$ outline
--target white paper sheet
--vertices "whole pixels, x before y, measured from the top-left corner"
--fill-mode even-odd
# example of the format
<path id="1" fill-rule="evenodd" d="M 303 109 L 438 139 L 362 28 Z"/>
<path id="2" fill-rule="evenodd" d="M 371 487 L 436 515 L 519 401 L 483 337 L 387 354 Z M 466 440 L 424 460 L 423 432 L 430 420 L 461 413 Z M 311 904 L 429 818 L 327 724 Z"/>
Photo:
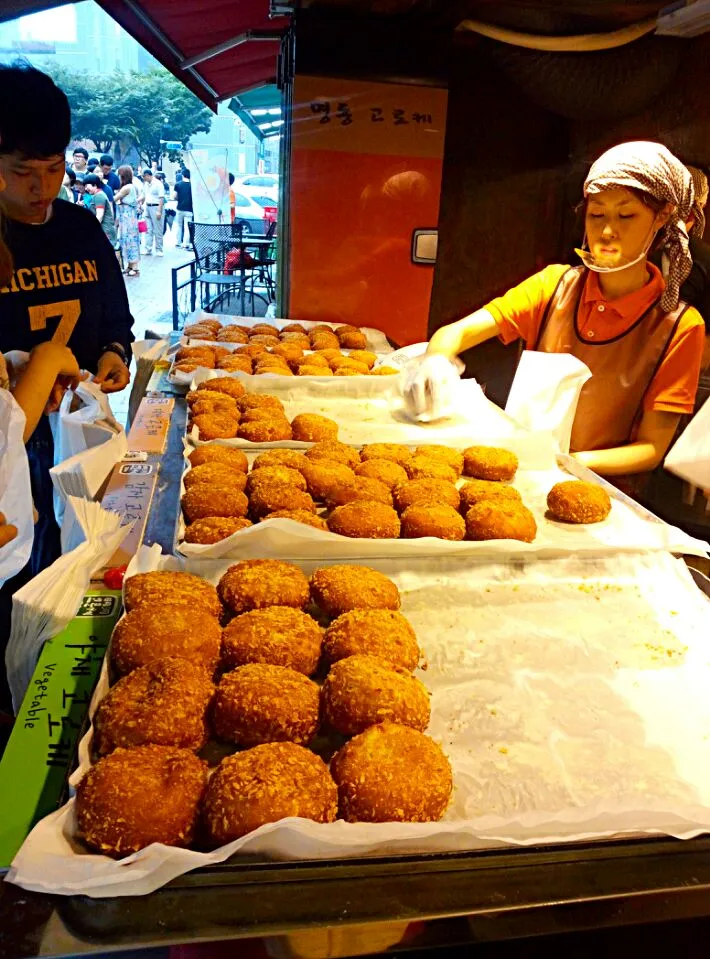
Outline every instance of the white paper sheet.
<path id="1" fill-rule="evenodd" d="M 301 413 L 317 413 L 335 420 L 339 426 L 338 438 L 343 442 L 357 446 L 377 442 L 396 442 L 410 445 L 443 444 L 461 448 L 478 443 L 500 444 L 515 440 L 516 450 L 530 469 L 536 464 L 554 462 L 556 443 L 550 433 L 524 431 L 503 411 L 488 400 L 476 382 L 471 380 L 463 381 L 461 411 L 450 419 L 430 424 L 414 423 L 406 413 L 402 400 L 398 378 L 346 377 L 334 392 L 332 379 L 311 378 L 305 383 L 286 378 L 251 377 L 248 382 L 249 392 L 274 394 L 283 402 L 287 417 L 291 419 Z M 245 450 L 262 450 L 268 448 L 308 448 L 311 444 L 294 441 L 286 441 L 258 444 L 239 439 L 218 441 Z M 219 375 L 217 371 L 196 371 L 192 388 Z M 192 431 L 191 441 L 198 446 L 197 431 Z M 232 374 L 236 378 L 245 381 L 244 374 Z"/>
<path id="2" fill-rule="evenodd" d="M 702 489 L 710 490 L 710 398 L 704 404 L 691 420 L 667 455 L 664 464 L 665 468 L 687 482 Z"/>
<path id="3" fill-rule="evenodd" d="M 9 391 L 0 388 L 0 510 L 5 514 L 6 522 L 17 527 L 17 537 L 0 549 L 0 585 L 23 569 L 31 555 L 34 533 L 34 520 L 28 460 L 23 437 L 26 420 L 24 413 Z"/>
<path id="4" fill-rule="evenodd" d="M 206 559 L 230 558 L 239 559 L 266 557 L 275 558 L 368 559 L 377 557 L 412 556 L 474 555 L 479 559 L 497 559 L 508 556 L 551 557 L 584 552 L 593 553 L 656 550 L 706 557 L 709 548 L 707 544 L 664 522 L 641 508 L 608 484 L 604 484 L 612 500 L 612 510 L 602 523 L 583 525 L 567 524 L 551 520 L 547 514 L 546 496 L 555 483 L 572 478 L 578 472 L 570 473 L 570 457 L 560 457 L 561 466 L 547 460 L 545 452 L 537 449 L 538 459 L 533 462 L 527 444 L 522 443 L 519 450 L 523 458 L 547 469 L 519 469 L 512 484 L 521 494 L 523 501 L 534 514 L 539 532 L 532 543 L 510 540 L 452 542 L 432 537 L 413 539 L 355 539 L 316 529 L 288 519 L 273 519 L 254 524 L 210 546 L 184 542 L 185 523 L 181 514 L 176 529 L 176 550 L 184 556 Z M 505 445 L 514 452 L 518 452 L 518 440 L 514 438 Z M 582 478 L 597 482 L 599 478 L 580 467 L 585 474 Z M 190 468 L 188 457 L 192 448 L 186 443 L 185 452 L 186 471 Z M 250 468 L 256 454 L 248 453 Z M 456 485 L 463 486 L 467 480 L 464 476 Z"/>
<path id="5" fill-rule="evenodd" d="M 242 852 L 280 859 L 307 859 L 434 852 L 569 841 L 644 833 L 690 838 L 710 829 L 710 697 L 706 696 L 710 675 L 710 603 L 695 587 L 684 565 L 668 556 L 655 554 L 591 559 L 465 563 L 455 559 L 377 560 L 369 564 L 395 579 L 402 593 L 402 610 L 414 627 L 423 650 L 425 668 L 416 673 L 432 693 L 431 735 L 442 744 L 453 765 L 455 785 L 452 801 L 441 824 L 319 824 L 293 819 L 271 824 L 210 854 L 152 846 L 119 862 L 89 852 L 76 840 L 72 801 L 37 825 L 15 858 L 7 879 L 31 890 L 95 896 L 146 894 L 186 871 Z M 184 563 L 153 548 L 140 551 L 128 574 L 158 567 L 191 569 L 216 582 L 228 563 Z M 320 563 L 303 562 L 308 574 Z"/>

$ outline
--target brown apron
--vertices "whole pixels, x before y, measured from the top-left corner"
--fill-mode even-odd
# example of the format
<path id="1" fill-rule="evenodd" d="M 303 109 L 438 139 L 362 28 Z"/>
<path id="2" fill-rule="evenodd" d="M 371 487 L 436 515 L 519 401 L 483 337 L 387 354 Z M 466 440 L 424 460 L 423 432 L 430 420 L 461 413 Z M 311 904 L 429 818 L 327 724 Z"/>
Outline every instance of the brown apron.
<path id="1" fill-rule="evenodd" d="M 642 415 L 644 397 L 661 363 L 681 317 L 688 306 L 682 301 L 675 310 L 667 314 L 660 308 L 660 298 L 626 331 L 610 339 L 589 341 L 581 338 L 579 327 L 579 308 L 587 273 L 584 267 L 575 267 L 563 274 L 546 308 L 535 345 L 529 348 L 545 352 L 572 354 L 587 365 L 593 374 L 582 389 L 572 430 L 571 451 L 603 449 L 624 445 L 632 441 Z"/>

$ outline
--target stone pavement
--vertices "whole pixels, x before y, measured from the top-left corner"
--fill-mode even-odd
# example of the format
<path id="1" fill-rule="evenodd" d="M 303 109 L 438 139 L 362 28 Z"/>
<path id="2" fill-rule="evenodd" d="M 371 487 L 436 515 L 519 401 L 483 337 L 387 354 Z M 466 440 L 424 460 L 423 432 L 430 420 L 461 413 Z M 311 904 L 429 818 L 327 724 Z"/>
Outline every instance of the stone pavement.
<path id="1" fill-rule="evenodd" d="M 140 264 L 140 277 L 124 277 L 132 313 L 135 321 L 133 332 L 137 340 L 143 339 L 147 328 L 161 334 L 169 332 L 172 328 L 171 272 L 173 267 L 189 262 L 194 257 L 191 250 L 177 249 L 175 245 L 175 228 L 167 231 L 164 240 L 164 257 L 142 256 Z M 181 279 L 188 277 L 188 270 L 180 274 Z"/>

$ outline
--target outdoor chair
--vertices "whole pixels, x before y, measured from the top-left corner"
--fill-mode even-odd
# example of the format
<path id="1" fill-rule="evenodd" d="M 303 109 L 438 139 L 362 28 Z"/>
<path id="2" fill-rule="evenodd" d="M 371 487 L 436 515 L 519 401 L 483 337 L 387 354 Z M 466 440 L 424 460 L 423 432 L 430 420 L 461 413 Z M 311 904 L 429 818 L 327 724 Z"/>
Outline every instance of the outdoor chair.
<path id="1" fill-rule="evenodd" d="M 246 315 L 248 306 L 252 315 L 256 315 L 254 297 L 259 295 L 254 292 L 254 273 L 259 271 L 257 265 L 241 266 L 233 271 L 225 272 L 226 257 L 229 251 L 244 240 L 243 225 L 203 223 L 189 222 L 190 239 L 195 255 L 195 265 L 194 278 L 196 283 L 200 285 L 200 301 L 203 309 L 212 310 L 227 298 L 232 300 L 235 294 L 241 300 L 241 312 Z"/>

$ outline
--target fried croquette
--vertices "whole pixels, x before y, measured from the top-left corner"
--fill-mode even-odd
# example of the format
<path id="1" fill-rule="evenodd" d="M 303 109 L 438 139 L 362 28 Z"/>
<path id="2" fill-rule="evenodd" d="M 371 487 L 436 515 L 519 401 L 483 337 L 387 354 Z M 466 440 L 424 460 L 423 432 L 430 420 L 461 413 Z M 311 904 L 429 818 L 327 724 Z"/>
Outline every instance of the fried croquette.
<path id="1" fill-rule="evenodd" d="M 213 462 L 227 465 L 234 469 L 246 473 L 248 469 L 248 461 L 244 451 L 227 447 L 218 443 L 201 445 L 190 453 L 189 460 L 193 468 L 204 464 Z"/>
<path id="2" fill-rule="evenodd" d="M 173 367 L 173 372 L 184 373 L 193 373 L 202 366 L 202 367 L 207 368 L 211 367 L 205 367 L 205 364 L 201 363 L 198 360 L 194 359 L 192 360 L 185 360 L 175 363 Z"/>
<path id="3" fill-rule="evenodd" d="M 316 351 L 324 349 L 338 348 L 340 344 L 337 337 L 333 334 L 319 333 L 315 333 L 310 336 L 310 343 L 313 350 Z"/>
<path id="4" fill-rule="evenodd" d="M 348 377 L 364 375 L 357 370 L 350 367 L 339 367 L 333 372 L 333 376 Z"/>
<path id="5" fill-rule="evenodd" d="M 281 465 L 264 467 L 252 471 L 246 479 L 246 489 L 249 494 L 260 485 L 269 484 L 281 484 L 305 491 L 307 487 L 306 481 L 300 471 Z"/>
<path id="6" fill-rule="evenodd" d="M 295 332 L 289 332 L 287 333 L 282 333 L 280 338 L 282 342 L 295 345 L 304 350 L 311 350 L 310 340 L 308 336 L 304 334 Z"/>
<path id="7" fill-rule="evenodd" d="M 117 673 L 123 675 L 157 660 L 169 657 L 177 657 L 205 667 L 212 673 L 218 665 L 221 645 L 221 631 L 218 620 L 202 609 L 177 604 L 167 599 L 155 604 L 142 605 L 128 613 L 116 624 L 111 641 L 111 662 Z"/>
<path id="8" fill-rule="evenodd" d="M 196 400 L 190 407 L 190 413 L 192 417 L 209 413 L 226 414 L 238 420 L 240 415 L 235 402 L 232 398 L 222 394 L 214 394 L 218 397 L 217 399 L 209 398 Z"/>
<path id="9" fill-rule="evenodd" d="M 329 365 L 334 371 L 343 368 L 349 368 L 362 375 L 366 374 L 370 368 L 365 364 L 341 353 L 340 355 L 332 357 L 329 361 Z"/>
<path id="10" fill-rule="evenodd" d="M 224 463 L 216 462 L 208 462 L 190 469 L 184 476 L 183 481 L 186 491 L 199 484 L 215 485 L 243 490 L 247 484 L 247 475 L 240 470 L 236 470 Z"/>
<path id="11" fill-rule="evenodd" d="M 208 741 L 207 711 L 215 689 L 210 674 L 204 667 L 179 658 L 167 657 L 136 669 L 118 681 L 100 703 L 93 720 L 98 754 L 107 754 L 117 747 L 129 748 L 150 743 L 173 746 L 199 751 Z"/>
<path id="12" fill-rule="evenodd" d="M 598 523 L 606 519 L 611 510 L 611 500 L 606 490 L 598 484 L 575 480 L 561 482 L 554 485 L 547 496 L 547 506 L 554 519 L 567 523 L 580 524 Z"/>
<path id="13" fill-rule="evenodd" d="M 370 372 L 371 375 L 380 376 L 398 375 L 400 372 L 400 370 L 386 365 L 382 365 L 372 369 Z"/>
<path id="14" fill-rule="evenodd" d="M 291 422 L 294 440 L 309 442 L 317 442 L 337 440 L 338 432 L 338 425 L 332 419 L 316 414 L 298 414 Z"/>
<path id="15" fill-rule="evenodd" d="M 270 408 L 253 408 L 245 411 L 241 416 L 240 423 L 262 422 L 265 421 L 271 422 L 275 420 L 288 425 L 288 421 L 285 416 L 281 411 Z"/>
<path id="16" fill-rule="evenodd" d="M 267 420 L 259 420 L 252 422 L 245 422 L 238 427 L 238 438 L 255 443 L 262 443 L 287 440 L 292 439 L 292 431 L 288 421 L 280 417 L 274 417 Z"/>
<path id="17" fill-rule="evenodd" d="M 212 724 L 218 739 L 245 747 L 249 747 L 271 742 L 293 742 L 307 746 L 318 732 L 320 709 L 320 691 L 317 685 L 300 672 L 281 666 L 259 663 L 251 663 L 224 674 L 217 687 L 212 706 Z"/>
<path id="18" fill-rule="evenodd" d="M 386 485 L 375 479 L 355 476 L 352 480 L 340 482 L 330 487 L 325 496 L 328 503 L 333 506 L 341 506 L 359 500 L 375 501 L 392 508 L 393 503 L 392 494 Z"/>
<path id="19" fill-rule="evenodd" d="M 207 781 L 207 765 L 190 750 L 151 744 L 128 749 L 119 748 L 93 765 L 78 785 L 75 806 L 78 833 L 87 845 L 101 853 L 117 858 L 133 853 L 153 843 L 161 843 L 168 846 L 187 847 L 192 843 L 198 819 L 198 811 Z"/>
<path id="20" fill-rule="evenodd" d="M 332 370 L 326 366 L 325 367 L 315 366 L 311 364 L 305 364 L 298 367 L 297 374 L 299 376 L 333 376 Z"/>
<path id="21" fill-rule="evenodd" d="M 315 461 L 323 459 L 330 460 L 341 463 L 353 469 L 360 463 L 360 457 L 358 451 L 347 445 L 338 441 L 323 441 L 316 444 L 305 453 L 306 459 Z"/>
<path id="22" fill-rule="evenodd" d="M 465 519 L 468 539 L 477 540 L 512 539 L 530 543 L 536 538 L 537 526 L 533 514 L 523 504 L 505 500 L 482 500 L 468 510 Z"/>
<path id="23" fill-rule="evenodd" d="M 158 605 L 162 603 L 186 604 L 193 608 L 201 609 L 215 617 L 221 616 L 222 608 L 215 588 L 212 584 L 193 574 L 181 571 L 159 570 L 136 574 L 126 579 L 124 585 L 124 599 L 125 609 L 129 612 L 145 604 Z"/>
<path id="24" fill-rule="evenodd" d="M 250 327 L 249 330 L 250 335 L 278 335 L 279 331 L 273 324 L 262 322 L 264 323 L 257 323 Z"/>
<path id="25" fill-rule="evenodd" d="M 361 453 L 361 460 L 364 462 L 373 459 L 386 459 L 397 463 L 402 466 L 406 467 L 412 457 L 412 452 L 408 447 L 402 444 L 388 443 L 376 443 L 363 446 Z"/>
<path id="26" fill-rule="evenodd" d="M 335 335 L 339 336 L 346 332 L 360 332 L 360 328 L 351 324 L 341 324 L 334 328 Z"/>
<path id="27" fill-rule="evenodd" d="M 202 817 L 210 845 L 217 847 L 241 837 L 266 824 L 292 817 L 308 819 L 320 823 L 334 822 L 337 814 L 337 789 L 324 762 L 312 752 L 293 743 L 269 743 L 225 757 L 211 777 L 204 798 Z"/>
<path id="28" fill-rule="evenodd" d="M 230 326 L 224 328 L 217 333 L 216 338 L 218 342 L 225 342 L 243 344 L 241 345 L 248 343 L 249 337 L 242 330 L 237 327 Z"/>
<path id="29" fill-rule="evenodd" d="M 239 531 L 252 526 L 252 522 L 244 517 L 205 517 L 185 526 L 185 542 L 200 545 L 209 545 L 218 542 Z"/>
<path id="30" fill-rule="evenodd" d="M 294 486 L 281 485 L 277 483 L 265 483 L 256 485 L 251 492 L 249 500 L 250 511 L 252 518 L 259 519 L 271 513 L 281 510 L 304 510 L 315 513 L 316 507 L 310 494 Z"/>
<path id="31" fill-rule="evenodd" d="M 432 458 L 443 461 L 456 472 L 458 478 L 463 474 L 464 458 L 463 451 L 445 446 L 436 444 L 417 446 L 414 452 L 415 458 L 420 456 Z"/>
<path id="32" fill-rule="evenodd" d="M 225 394 L 216 391 L 212 391 L 198 388 L 198 389 L 189 391 L 185 397 L 188 407 L 192 408 L 196 402 L 210 399 L 211 400 L 225 400 L 228 404 L 230 398 Z"/>
<path id="33" fill-rule="evenodd" d="M 509 482 L 514 478 L 518 465 L 518 459 L 515 454 L 505 449 L 493 447 L 479 446 L 473 446 L 464 450 L 464 474 L 474 478 L 495 481 Z"/>
<path id="34" fill-rule="evenodd" d="M 269 394 L 249 393 L 239 398 L 237 404 L 241 412 L 244 413 L 250 409 L 263 408 L 269 408 L 280 411 L 284 415 L 284 410 L 283 403 L 275 396 Z"/>
<path id="35" fill-rule="evenodd" d="M 281 342 L 277 346 L 273 347 L 271 352 L 274 356 L 278 356 L 284 359 L 289 363 L 291 363 L 303 356 L 303 349 L 296 344 L 287 342 L 285 343 Z"/>
<path id="36" fill-rule="evenodd" d="M 305 462 L 301 469 L 306 482 L 309 493 L 316 499 L 326 499 L 333 487 L 342 483 L 349 483 L 355 481 L 355 474 L 350 468 L 342 463 L 327 459 L 313 460 L 304 457 Z"/>
<path id="37" fill-rule="evenodd" d="M 328 531 L 328 526 L 326 521 L 321 517 L 302 509 L 286 510 L 278 510 L 261 517 L 260 521 L 263 522 L 270 519 L 290 519 L 296 522 L 316 528 L 324 531 Z"/>
<path id="38" fill-rule="evenodd" d="M 358 654 L 343 659 L 333 664 L 322 688 L 323 720 L 343 736 L 353 736 L 378 723 L 392 722 L 423 731 L 427 728 L 430 718 L 429 694 L 425 686 L 406 669 L 378 659 L 374 656 Z"/>
<path id="39" fill-rule="evenodd" d="M 224 376 L 222 377 L 216 377 L 198 385 L 198 390 L 206 390 L 218 392 L 234 397 L 237 400 L 245 396 L 246 390 L 242 383 L 238 380 L 231 377 Z"/>
<path id="40" fill-rule="evenodd" d="M 312 575 L 310 585 L 314 601 L 329 617 L 334 618 L 354 609 L 399 609 L 401 603 L 398 587 L 387 577 L 378 571 L 364 566 L 339 564 L 318 569 Z"/>
<path id="41" fill-rule="evenodd" d="M 236 437 L 239 429 L 239 417 L 223 413 L 206 413 L 197 415 L 192 419 L 192 424 L 197 430 L 200 439 L 204 441 Z"/>
<path id="42" fill-rule="evenodd" d="M 483 480 L 473 480 L 468 482 L 459 490 L 461 511 L 464 515 L 472 506 L 484 500 L 492 500 L 522 503 L 520 493 L 513 487 L 499 482 Z"/>
<path id="43" fill-rule="evenodd" d="M 283 327 L 281 331 L 281 335 L 288 333 L 298 333 L 304 335 L 306 334 L 306 329 L 302 324 L 298 323 L 289 323 Z"/>
<path id="44" fill-rule="evenodd" d="M 277 346 L 280 342 L 278 336 L 267 334 L 255 334 L 249 337 L 249 342 L 258 343 L 268 348 Z"/>
<path id="45" fill-rule="evenodd" d="M 340 816 L 348 822 L 425 822 L 440 820 L 451 798 L 453 779 L 450 764 L 441 747 L 430 738 L 417 730 L 395 723 L 383 723 L 369 728 L 345 744 L 331 761 L 331 773 L 338 786 Z"/>
<path id="46" fill-rule="evenodd" d="M 225 628 L 222 635 L 222 662 L 224 667 L 230 669 L 252 663 L 262 663 L 286 667 L 308 676 L 316 672 L 320 660 L 323 631 L 313 618 L 300 610 L 289 606 L 270 606 L 238 615 Z"/>
<path id="47" fill-rule="evenodd" d="M 364 333 L 356 331 L 347 331 L 342 334 L 338 338 L 341 346 L 346 349 L 363 350 L 367 348 L 367 339 Z"/>
<path id="48" fill-rule="evenodd" d="M 272 449 L 259 454 L 255 459 L 252 467 L 252 471 L 267 467 L 284 466 L 288 468 L 301 471 L 302 467 L 307 461 L 302 453 L 294 450 L 284 449 Z"/>
<path id="49" fill-rule="evenodd" d="M 414 629 L 400 612 L 386 609 L 351 610 L 338 617 L 326 630 L 323 642 L 323 652 L 328 663 L 332 664 L 355 655 L 373 656 L 384 661 L 411 671 L 415 669 L 421 656 Z"/>
<path id="50" fill-rule="evenodd" d="M 274 606 L 287 606 L 303 610 L 310 600 L 309 581 L 299 567 L 294 564 L 277 560 L 245 560 L 230 567 L 221 578 L 218 587 L 218 595 L 227 607 L 236 614 L 247 612 L 251 610 Z"/>
<path id="51" fill-rule="evenodd" d="M 217 361 L 217 367 L 221 370 L 229 372 L 243 372 L 247 374 L 252 374 L 253 366 L 251 359 L 246 356 L 240 356 L 230 355 Z"/>
<path id="52" fill-rule="evenodd" d="M 345 356 L 344 355 L 341 350 L 336 348 L 328 349 L 318 350 L 317 355 L 324 358 L 329 364 L 333 358 Z"/>
<path id="53" fill-rule="evenodd" d="M 389 489 L 392 490 L 401 483 L 407 482 L 408 478 L 407 474 L 404 468 L 398 464 L 390 460 L 380 459 L 371 459 L 359 464 L 355 469 L 356 476 L 365 477 L 379 481 Z"/>
<path id="54" fill-rule="evenodd" d="M 209 517 L 245 517 L 249 509 L 249 501 L 244 493 L 237 487 L 228 487 L 223 485 L 203 484 L 194 485 L 186 491 L 181 500 L 182 508 L 188 523 Z"/>
<path id="55" fill-rule="evenodd" d="M 263 345 L 256 343 L 250 343 L 237 347 L 234 351 L 234 355 L 246 355 L 253 359 L 259 356 L 265 355 L 268 351 Z"/>
<path id="56" fill-rule="evenodd" d="M 455 484 L 459 475 L 454 468 L 450 466 L 442 459 L 417 454 L 412 457 L 410 461 L 405 464 L 405 469 L 410 480 L 423 479 L 435 479 Z"/>
<path id="57" fill-rule="evenodd" d="M 400 513 L 415 504 L 446 504 L 458 510 L 460 502 L 460 495 L 453 483 L 438 479 L 424 478 L 422 479 L 410 480 L 395 487 L 393 495 L 395 507 Z"/>
<path id="58" fill-rule="evenodd" d="M 400 520 L 395 510 L 390 506 L 378 501 L 364 499 L 353 501 L 337 507 L 331 512 L 328 518 L 328 527 L 331 532 L 351 538 L 386 539 L 398 538 L 400 533 Z"/>
<path id="59" fill-rule="evenodd" d="M 349 354 L 349 358 L 365 364 L 369 371 L 373 367 L 377 359 L 376 353 L 363 349 L 354 349 Z"/>
<path id="60" fill-rule="evenodd" d="M 444 504 L 419 504 L 410 505 L 401 515 L 401 536 L 408 539 L 426 537 L 433 537 L 451 541 L 460 541 L 464 539 L 466 532 L 466 525 L 458 511 L 451 506 Z"/>
<path id="61" fill-rule="evenodd" d="M 329 368 L 327 359 L 322 354 L 316 353 L 311 353 L 304 356 L 300 359 L 294 362 L 295 367 L 307 366 L 311 366 L 323 368 Z"/>

